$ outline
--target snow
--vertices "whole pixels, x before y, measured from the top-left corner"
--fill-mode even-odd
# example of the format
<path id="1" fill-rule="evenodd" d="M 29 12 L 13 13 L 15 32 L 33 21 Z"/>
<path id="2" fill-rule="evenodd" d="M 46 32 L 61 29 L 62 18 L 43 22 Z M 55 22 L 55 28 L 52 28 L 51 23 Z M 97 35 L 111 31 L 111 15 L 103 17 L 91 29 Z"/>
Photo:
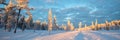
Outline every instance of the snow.
<path id="1" fill-rule="evenodd" d="M 26 30 L 22 32 L 21 30 L 17 30 L 17 31 L 16 35 L 15 33 L 12 32 L 14 31 L 10 32 L 5 32 L 5 31 L 0 29 L 0 40 L 32 40 L 30 39 L 38 36 L 48 36 L 49 34 L 50 33 L 46 30 L 36 30 L 34 33 L 34 30 Z M 51 34 L 50 35 L 56 34 L 59 33 L 66 32 L 64 31 L 52 31 L 50 32 Z"/>
<path id="2" fill-rule="evenodd" d="M 120 40 L 120 30 L 113 30 L 107 31 L 103 30 L 99 31 L 62 31 L 60 30 L 56 31 L 52 31 L 49 36 L 49 32 L 46 30 L 36 30 L 35 32 L 32 30 L 26 30 L 23 32 L 20 30 L 19 29 L 15 35 L 12 30 L 12 32 L 5 32 L 5 31 L 0 29 L 0 40 Z"/>
<path id="3" fill-rule="evenodd" d="M 79 33 L 76 31 L 72 31 L 74 32 L 69 32 L 61 33 L 53 35 L 41 37 L 37 37 L 32 40 L 50 40 L 48 39 L 53 40 L 74 40 L 74 37 Z"/>

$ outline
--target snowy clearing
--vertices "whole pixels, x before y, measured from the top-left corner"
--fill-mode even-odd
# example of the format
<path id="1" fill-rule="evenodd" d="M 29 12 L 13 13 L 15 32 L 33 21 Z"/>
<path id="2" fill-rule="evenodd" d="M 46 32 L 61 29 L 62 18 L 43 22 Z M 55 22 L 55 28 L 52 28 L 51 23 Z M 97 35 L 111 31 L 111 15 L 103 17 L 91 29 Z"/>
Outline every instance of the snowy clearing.
<path id="1" fill-rule="evenodd" d="M 116 30 L 118 31 L 112 31 L 114 30 L 108 31 L 80 31 L 82 32 L 76 31 L 52 31 L 50 35 L 49 35 L 48 31 L 44 31 L 38 30 L 35 32 L 32 30 L 27 30 L 23 32 L 19 30 L 18 30 L 16 34 L 15 34 L 12 32 L 5 32 L 2 30 L 0 30 L 0 39 L 3 40 L 120 40 L 120 31 Z"/>

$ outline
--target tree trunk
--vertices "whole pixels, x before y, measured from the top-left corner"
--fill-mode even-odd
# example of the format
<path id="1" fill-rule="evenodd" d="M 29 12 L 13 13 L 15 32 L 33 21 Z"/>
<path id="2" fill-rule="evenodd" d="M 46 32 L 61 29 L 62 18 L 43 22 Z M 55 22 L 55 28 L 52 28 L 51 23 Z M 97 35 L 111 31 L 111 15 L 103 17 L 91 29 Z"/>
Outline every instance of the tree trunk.
<path id="1" fill-rule="evenodd" d="M 6 26 L 8 18 L 8 13 L 6 13 L 5 16 L 4 26 L 5 28 L 4 29 L 6 30 Z"/>
<path id="2" fill-rule="evenodd" d="M 14 33 L 16 33 L 17 28 L 18 24 L 19 17 L 21 10 L 20 8 L 19 11 L 16 24 L 15 27 Z"/>

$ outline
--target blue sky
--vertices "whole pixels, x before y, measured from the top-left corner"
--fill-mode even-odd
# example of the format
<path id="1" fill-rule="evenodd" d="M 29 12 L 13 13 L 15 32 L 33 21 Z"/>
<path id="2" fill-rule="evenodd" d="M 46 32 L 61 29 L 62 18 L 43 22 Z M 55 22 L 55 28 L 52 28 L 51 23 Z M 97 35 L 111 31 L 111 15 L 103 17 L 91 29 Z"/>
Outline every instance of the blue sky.
<path id="1" fill-rule="evenodd" d="M 71 22 L 77 27 L 78 23 L 81 22 L 84 24 L 91 25 L 92 20 L 93 21 L 95 22 L 96 19 L 98 19 L 98 23 L 104 23 L 106 19 L 107 20 L 110 21 L 114 20 L 118 20 L 120 19 L 119 15 L 120 17 L 120 1 L 118 0 L 29 0 L 29 7 L 33 7 L 34 9 L 34 10 L 30 12 L 33 14 L 33 19 L 35 20 L 39 20 L 43 21 L 46 20 L 47 22 L 48 11 L 51 7 L 53 15 L 53 16 L 56 15 L 57 19 L 57 23 L 61 25 L 62 24 L 66 24 L 68 19 L 72 21 Z"/>
<path id="2" fill-rule="evenodd" d="M 51 8 L 53 13 L 53 17 L 55 14 L 57 18 L 57 23 L 61 24 L 63 24 L 61 23 L 66 24 L 68 19 L 71 20 L 72 23 L 76 26 L 77 26 L 79 22 L 83 22 L 81 23 L 90 25 L 93 20 L 95 22 L 96 19 L 98 19 L 98 23 L 104 23 L 106 19 L 107 20 L 110 21 L 114 20 L 118 20 L 120 19 L 119 15 L 120 17 L 120 1 L 118 0 L 30 0 L 30 4 L 29 2 L 30 5 L 28 6 L 36 8 L 34 9 L 36 10 L 32 11 L 33 17 L 35 20 L 40 19 L 42 21 L 46 20 L 47 22 L 48 10 L 49 9 Z"/>

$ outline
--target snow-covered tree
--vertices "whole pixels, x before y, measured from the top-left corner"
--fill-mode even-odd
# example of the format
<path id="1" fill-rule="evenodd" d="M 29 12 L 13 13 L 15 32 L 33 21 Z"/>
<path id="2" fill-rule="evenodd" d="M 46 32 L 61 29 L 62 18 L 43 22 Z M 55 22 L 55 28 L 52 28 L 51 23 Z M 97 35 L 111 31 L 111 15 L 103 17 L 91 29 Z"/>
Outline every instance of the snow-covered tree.
<path id="1" fill-rule="evenodd" d="M 26 17 L 26 21 L 27 27 L 31 28 L 31 27 L 33 24 L 33 20 L 32 15 L 29 15 L 27 19 Z"/>
<path id="2" fill-rule="evenodd" d="M 79 22 L 79 28 L 83 27 L 82 26 L 82 22 Z"/>
<path id="3" fill-rule="evenodd" d="M 48 30 L 47 22 L 45 21 L 41 23 L 40 29 L 43 30 Z"/>
<path id="4" fill-rule="evenodd" d="M 11 30 L 12 25 L 11 22 L 12 24 L 11 20 L 12 17 L 10 16 L 9 15 L 6 26 L 8 32 L 12 31 Z"/>
<path id="5" fill-rule="evenodd" d="M 20 25 L 23 32 L 24 31 L 26 27 L 25 22 L 25 16 L 23 16 L 20 18 L 19 25 L 20 23 L 19 27 Z"/>
<path id="6" fill-rule="evenodd" d="M 34 33 L 36 29 L 40 27 L 40 20 L 36 20 L 35 24 L 34 22 L 34 28 L 33 26 L 34 31 Z"/>
<path id="7" fill-rule="evenodd" d="M 6 30 L 6 27 L 8 23 L 7 21 L 10 19 L 8 19 L 10 15 L 8 14 L 10 14 L 14 11 L 13 10 L 14 5 L 11 0 L 10 0 L 8 5 L 6 5 L 4 9 L 5 9 L 4 12 L 5 17 L 4 15 L 3 18 L 4 22 L 3 22 L 5 30 Z"/>
<path id="8" fill-rule="evenodd" d="M 74 26 L 73 23 L 71 23 L 70 28 L 71 32 L 72 31 L 74 30 Z"/>
<path id="9" fill-rule="evenodd" d="M 95 26 L 95 30 L 98 30 L 98 20 L 96 18 Z"/>
<path id="10" fill-rule="evenodd" d="M 91 26 L 93 31 L 94 29 L 95 31 L 95 26 L 93 21 L 91 24 L 93 24 Z"/>
<path id="11" fill-rule="evenodd" d="M 62 26 L 63 30 L 65 30 L 65 32 L 67 28 L 63 23 Z"/>
<path id="12" fill-rule="evenodd" d="M 108 21 L 106 19 L 105 25 L 106 23 L 106 30 L 109 30 L 110 29 Z"/>
<path id="13" fill-rule="evenodd" d="M 28 5 L 28 0 L 15 0 L 16 4 L 17 5 L 15 5 L 19 12 L 18 11 L 17 22 L 15 28 L 14 33 L 16 33 L 16 31 L 18 24 L 17 26 L 18 22 L 20 13 L 22 9 L 25 9 L 26 10 L 28 15 L 29 15 L 28 22 L 27 24 L 30 25 L 29 28 L 32 24 L 33 26 L 32 21 L 33 21 L 32 18 L 32 13 L 31 15 L 30 10 L 32 10 L 32 8 L 29 8 Z"/>
<path id="14" fill-rule="evenodd" d="M 84 25 L 85 30 L 87 30 L 87 25 L 85 23 L 85 27 Z"/>
<path id="15" fill-rule="evenodd" d="M 53 25 L 53 30 L 58 30 L 58 27 L 56 22 L 57 20 L 56 21 L 56 16 L 54 16 Z"/>
<path id="16" fill-rule="evenodd" d="M 71 20 L 68 20 L 67 25 L 67 30 L 72 30 L 70 31 L 74 30 L 74 26 L 73 25 L 70 21 Z"/>
<path id="17" fill-rule="evenodd" d="M 52 11 L 53 10 L 49 9 L 48 16 L 48 28 L 49 34 L 51 30 L 52 32 Z"/>
<path id="18" fill-rule="evenodd" d="M 71 24 L 70 20 L 68 20 L 67 25 L 67 30 L 70 30 L 71 26 Z"/>
<path id="19" fill-rule="evenodd" d="M 101 30 L 101 24 L 98 24 L 98 30 Z"/>

